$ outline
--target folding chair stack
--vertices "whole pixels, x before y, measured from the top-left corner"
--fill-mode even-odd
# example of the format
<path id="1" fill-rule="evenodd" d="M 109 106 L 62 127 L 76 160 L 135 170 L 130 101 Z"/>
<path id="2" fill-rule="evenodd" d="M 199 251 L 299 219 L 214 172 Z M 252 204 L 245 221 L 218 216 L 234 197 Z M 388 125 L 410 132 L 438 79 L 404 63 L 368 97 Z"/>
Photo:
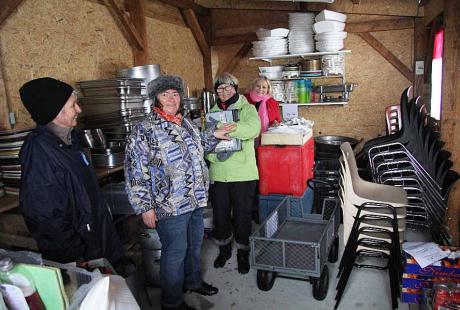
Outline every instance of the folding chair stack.
<path id="1" fill-rule="evenodd" d="M 364 180 L 359 176 L 354 153 L 349 143 L 343 143 L 341 147 L 342 153 L 341 169 L 340 196 L 343 212 L 344 224 L 344 239 L 345 249 L 339 267 L 336 300 L 335 309 L 339 304 L 351 273 L 354 267 L 363 268 L 369 268 L 388 271 L 392 300 L 393 310 L 398 307 L 399 288 L 402 272 L 401 248 L 400 244 L 403 240 L 408 199 L 405 190 L 398 187 L 368 182 Z"/>
<path id="2" fill-rule="evenodd" d="M 402 93 L 400 107 L 402 126 L 400 131 L 390 135 L 373 139 L 365 143 L 361 155 L 367 157 L 372 174 L 373 181 L 377 183 L 392 185 L 404 188 L 407 192 L 409 204 L 407 211 L 407 223 L 412 227 L 425 229 L 430 231 L 435 242 L 442 244 L 450 244 L 450 235 L 445 224 L 448 197 L 453 184 L 460 178 L 459 174 L 450 169 L 453 164 L 450 159 L 451 153 L 443 149 L 444 142 L 440 140 L 440 134 L 437 130 L 436 121 L 427 115 L 425 106 L 419 97 L 410 99 L 410 87 Z"/>

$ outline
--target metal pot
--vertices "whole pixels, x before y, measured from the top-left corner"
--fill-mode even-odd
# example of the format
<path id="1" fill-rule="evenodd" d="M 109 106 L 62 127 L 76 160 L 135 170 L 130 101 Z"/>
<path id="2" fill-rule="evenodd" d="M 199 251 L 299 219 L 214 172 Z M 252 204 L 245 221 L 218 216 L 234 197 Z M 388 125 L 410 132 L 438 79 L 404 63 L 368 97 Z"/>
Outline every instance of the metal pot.
<path id="1" fill-rule="evenodd" d="M 93 166 L 96 167 L 112 168 L 121 165 L 124 161 L 125 153 L 123 148 L 118 147 L 114 148 L 91 149 L 91 157 Z"/>
<path id="2" fill-rule="evenodd" d="M 350 137 L 342 136 L 328 135 L 324 135 L 322 136 L 318 136 L 314 138 L 316 149 L 319 152 L 332 153 L 336 154 L 341 152 L 340 149 L 340 145 L 345 142 L 349 142 L 352 148 L 354 148 L 358 142 L 359 141 L 355 139 Z"/>
<path id="3" fill-rule="evenodd" d="M 117 77 L 140 78 L 144 79 L 146 86 L 147 86 L 149 82 L 161 75 L 160 69 L 160 65 L 158 64 L 152 64 L 148 65 L 140 66 L 126 68 L 117 70 Z"/>

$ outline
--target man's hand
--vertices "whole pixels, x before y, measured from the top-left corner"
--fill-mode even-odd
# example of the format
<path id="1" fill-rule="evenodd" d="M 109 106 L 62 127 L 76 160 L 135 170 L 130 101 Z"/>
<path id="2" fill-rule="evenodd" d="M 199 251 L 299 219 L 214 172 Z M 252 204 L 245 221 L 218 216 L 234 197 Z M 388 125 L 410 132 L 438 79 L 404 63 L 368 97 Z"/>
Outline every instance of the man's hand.
<path id="1" fill-rule="evenodd" d="M 142 218 L 145 225 L 150 228 L 155 228 L 157 219 L 154 209 L 152 209 L 144 213 L 142 213 Z"/>

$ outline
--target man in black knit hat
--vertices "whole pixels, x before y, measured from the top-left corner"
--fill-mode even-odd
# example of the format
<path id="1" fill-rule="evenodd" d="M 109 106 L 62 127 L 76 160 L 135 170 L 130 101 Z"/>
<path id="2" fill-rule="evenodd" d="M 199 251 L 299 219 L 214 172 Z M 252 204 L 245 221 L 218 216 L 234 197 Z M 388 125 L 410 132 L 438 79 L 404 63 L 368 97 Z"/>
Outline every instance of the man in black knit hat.
<path id="1" fill-rule="evenodd" d="M 122 256 L 122 247 L 114 229 L 110 213 L 104 202 L 94 170 L 81 145 L 81 134 L 72 129 L 77 125 L 77 116 L 82 112 L 72 86 L 52 78 L 46 77 L 32 80 L 24 84 L 19 91 L 22 102 L 38 126 L 29 134 L 20 151 L 21 172 L 20 207 L 27 226 L 44 258 L 64 263 L 75 261 L 80 259 L 88 260 L 105 257 L 115 266 Z"/>

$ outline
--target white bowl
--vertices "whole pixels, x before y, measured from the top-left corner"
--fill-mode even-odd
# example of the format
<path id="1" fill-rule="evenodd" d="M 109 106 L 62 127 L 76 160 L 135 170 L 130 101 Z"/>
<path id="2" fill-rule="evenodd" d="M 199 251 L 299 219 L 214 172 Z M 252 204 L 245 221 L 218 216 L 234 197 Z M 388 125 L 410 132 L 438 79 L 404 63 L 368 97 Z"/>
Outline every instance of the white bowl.
<path id="1" fill-rule="evenodd" d="M 259 72 L 262 73 L 271 73 L 282 72 L 284 68 L 284 66 L 270 66 L 266 67 L 259 67 Z"/>
<path id="2" fill-rule="evenodd" d="M 320 33 L 315 35 L 314 38 L 318 41 L 324 40 L 322 41 L 324 41 L 332 39 L 333 40 L 342 40 L 346 38 L 347 36 L 347 32 L 323 32 L 325 33 Z"/>
<path id="3" fill-rule="evenodd" d="M 318 35 L 318 33 L 331 32 L 339 32 L 343 31 L 345 27 L 345 23 L 334 21 L 321 21 L 314 24 L 313 25 L 313 29 Z"/>
<path id="4" fill-rule="evenodd" d="M 268 30 L 270 29 L 261 29 L 257 31 L 256 32 L 257 37 L 260 39 L 262 39 L 266 37 L 285 37 L 288 35 L 289 31 L 289 29 L 283 28 L 275 28 L 275 29 Z"/>
<path id="5" fill-rule="evenodd" d="M 315 18 L 315 20 L 316 22 L 329 20 L 343 22 L 343 24 L 346 20 L 346 16 L 347 15 L 336 12 L 328 10 L 322 10 Z"/>

